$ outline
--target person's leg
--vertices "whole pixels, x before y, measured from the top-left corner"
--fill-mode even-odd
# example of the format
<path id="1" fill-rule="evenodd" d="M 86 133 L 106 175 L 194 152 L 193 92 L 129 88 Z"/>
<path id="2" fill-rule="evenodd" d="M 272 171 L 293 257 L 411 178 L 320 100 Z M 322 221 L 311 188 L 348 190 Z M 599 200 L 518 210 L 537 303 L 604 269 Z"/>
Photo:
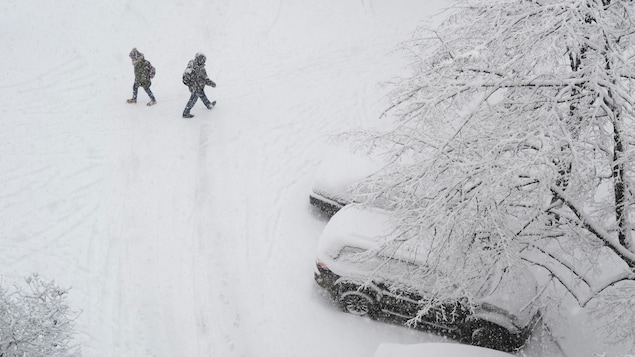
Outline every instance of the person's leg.
<path id="1" fill-rule="evenodd" d="M 133 94 L 132 98 L 127 100 L 128 103 L 136 103 L 138 91 L 138 87 L 139 87 L 136 82 L 133 85 Z"/>
<path id="2" fill-rule="evenodd" d="M 214 104 L 210 102 L 210 101 L 205 94 L 204 91 L 200 93 L 199 92 L 199 96 L 204 104 L 208 109 L 212 109 L 212 108 Z"/>
<path id="3" fill-rule="evenodd" d="M 192 109 L 196 102 L 198 98 L 198 96 L 196 93 L 192 93 L 190 98 L 186 105 L 186 106 L 183 113 L 183 117 L 188 118 L 194 116 L 190 114 L 190 110 Z"/>
<path id="4" fill-rule="evenodd" d="M 148 95 L 151 100 L 147 105 L 151 105 L 156 104 L 156 100 L 149 86 L 148 87 L 144 87 L 144 89 Z"/>

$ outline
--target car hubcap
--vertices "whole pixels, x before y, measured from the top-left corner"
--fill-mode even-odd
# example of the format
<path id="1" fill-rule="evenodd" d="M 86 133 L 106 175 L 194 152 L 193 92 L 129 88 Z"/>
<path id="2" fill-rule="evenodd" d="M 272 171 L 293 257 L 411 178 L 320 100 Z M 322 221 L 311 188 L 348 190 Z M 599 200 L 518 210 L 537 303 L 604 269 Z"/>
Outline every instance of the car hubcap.
<path id="1" fill-rule="evenodd" d="M 370 310 L 369 303 L 366 298 L 358 295 L 349 295 L 343 299 L 344 305 L 347 311 L 348 312 L 355 315 L 362 316 L 368 315 Z"/>

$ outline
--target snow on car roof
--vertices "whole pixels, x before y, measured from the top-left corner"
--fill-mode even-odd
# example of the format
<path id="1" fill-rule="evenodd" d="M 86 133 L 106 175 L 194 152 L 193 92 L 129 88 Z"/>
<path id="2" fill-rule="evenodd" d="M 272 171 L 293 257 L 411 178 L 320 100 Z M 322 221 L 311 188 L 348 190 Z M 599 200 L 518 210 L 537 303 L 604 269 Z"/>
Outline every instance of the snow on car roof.
<path id="1" fill-rule="evenodd" d="M 387 215 L 378 214 L 376 210 L 366 209 L 362 209 L 354 205 L 348 205 L 334 215 L 325 227 L 322 234 L 319 245 L 319 252 L 333 256 L 344 246 L 353 246 L 368 250 L 371 249 L 377 249 L 379 246 L 377 239 L 368 239 L 372 237 L 386 236 L 391 233 L 392 229 L 389 224 Z"/>
<path id="2" fill-rule="evenodd" d="M 379 251 L 383 246 L 389 242 L 392 235 L 395 231 L 395 227 L 389 212 L 379 208 L 366 207 L 356 204 L 351 204 L 346 206 L 332 217 L 325 227 L 319 242 L 318 251 L 319 258 L 335 258 L 344 247 L 354 247 L 369 250 Z M 400 248 L 391 251 L 391 256 L 406 261 L 424 263 L 425 257 L 420 253 L 429 251 L 424 245 L 424 241 L 416 239 L 393 244 Z"/>
<path id="3" fill-rule="evenodd" d="M 351 189 L 358 183 L 383 168 L 386 164 L 384 160 L 377 154 L 370 154 L 366 152 L 354 152 L 349 146 L 337 146 L 330 149 L 317 169 L 312 188 L 314 192 L 325 195 L 330 198 L 346 203 L 351 202 Z"/>

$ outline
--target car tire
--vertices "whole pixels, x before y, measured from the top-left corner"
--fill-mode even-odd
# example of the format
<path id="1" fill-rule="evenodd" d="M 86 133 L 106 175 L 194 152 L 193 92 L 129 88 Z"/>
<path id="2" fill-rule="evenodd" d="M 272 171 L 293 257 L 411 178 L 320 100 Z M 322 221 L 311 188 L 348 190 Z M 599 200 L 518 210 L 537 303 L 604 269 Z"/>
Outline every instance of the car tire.
<path id="1" fill-rule="evenodd" d="M 357 291 L 344 291 L 338 295 L 338 303 L 342 310 L 351 314 L 358 316 L 376 317 L 377 307 L 375 301 L 371 296 L 363 292 Z"/>
<path id="2" fill-rule="evenodd" d="M 483 321 L 478 321 L 471 323 L 467 329 L 467 333 L 469 341 L 472 345 L 494 349 L 505 351 L 510 351 L 516 349 L 513 336 L 504 328 L 491 322 Z"/>

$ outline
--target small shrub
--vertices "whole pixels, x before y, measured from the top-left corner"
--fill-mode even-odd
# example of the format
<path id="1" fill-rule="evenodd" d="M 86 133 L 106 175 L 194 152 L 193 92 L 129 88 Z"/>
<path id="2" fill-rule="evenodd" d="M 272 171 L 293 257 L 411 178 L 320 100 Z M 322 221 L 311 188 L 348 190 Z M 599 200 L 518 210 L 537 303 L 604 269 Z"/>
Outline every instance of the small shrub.
<path id="1" fill-rule="evenodd" d="M 35 274 L 25 279 L 26 288 L 16 285 L 11 290 L 0 285 L 0 357 L 58 357 L 81 356 L 80 346 L 72 343 L 74 331 L 74 322 L 78 314 L 71 311 L 66 302 L 68 291 L 55 285 L 54 281 L 48 282 L 42 281 L 39 275 Z"/>

